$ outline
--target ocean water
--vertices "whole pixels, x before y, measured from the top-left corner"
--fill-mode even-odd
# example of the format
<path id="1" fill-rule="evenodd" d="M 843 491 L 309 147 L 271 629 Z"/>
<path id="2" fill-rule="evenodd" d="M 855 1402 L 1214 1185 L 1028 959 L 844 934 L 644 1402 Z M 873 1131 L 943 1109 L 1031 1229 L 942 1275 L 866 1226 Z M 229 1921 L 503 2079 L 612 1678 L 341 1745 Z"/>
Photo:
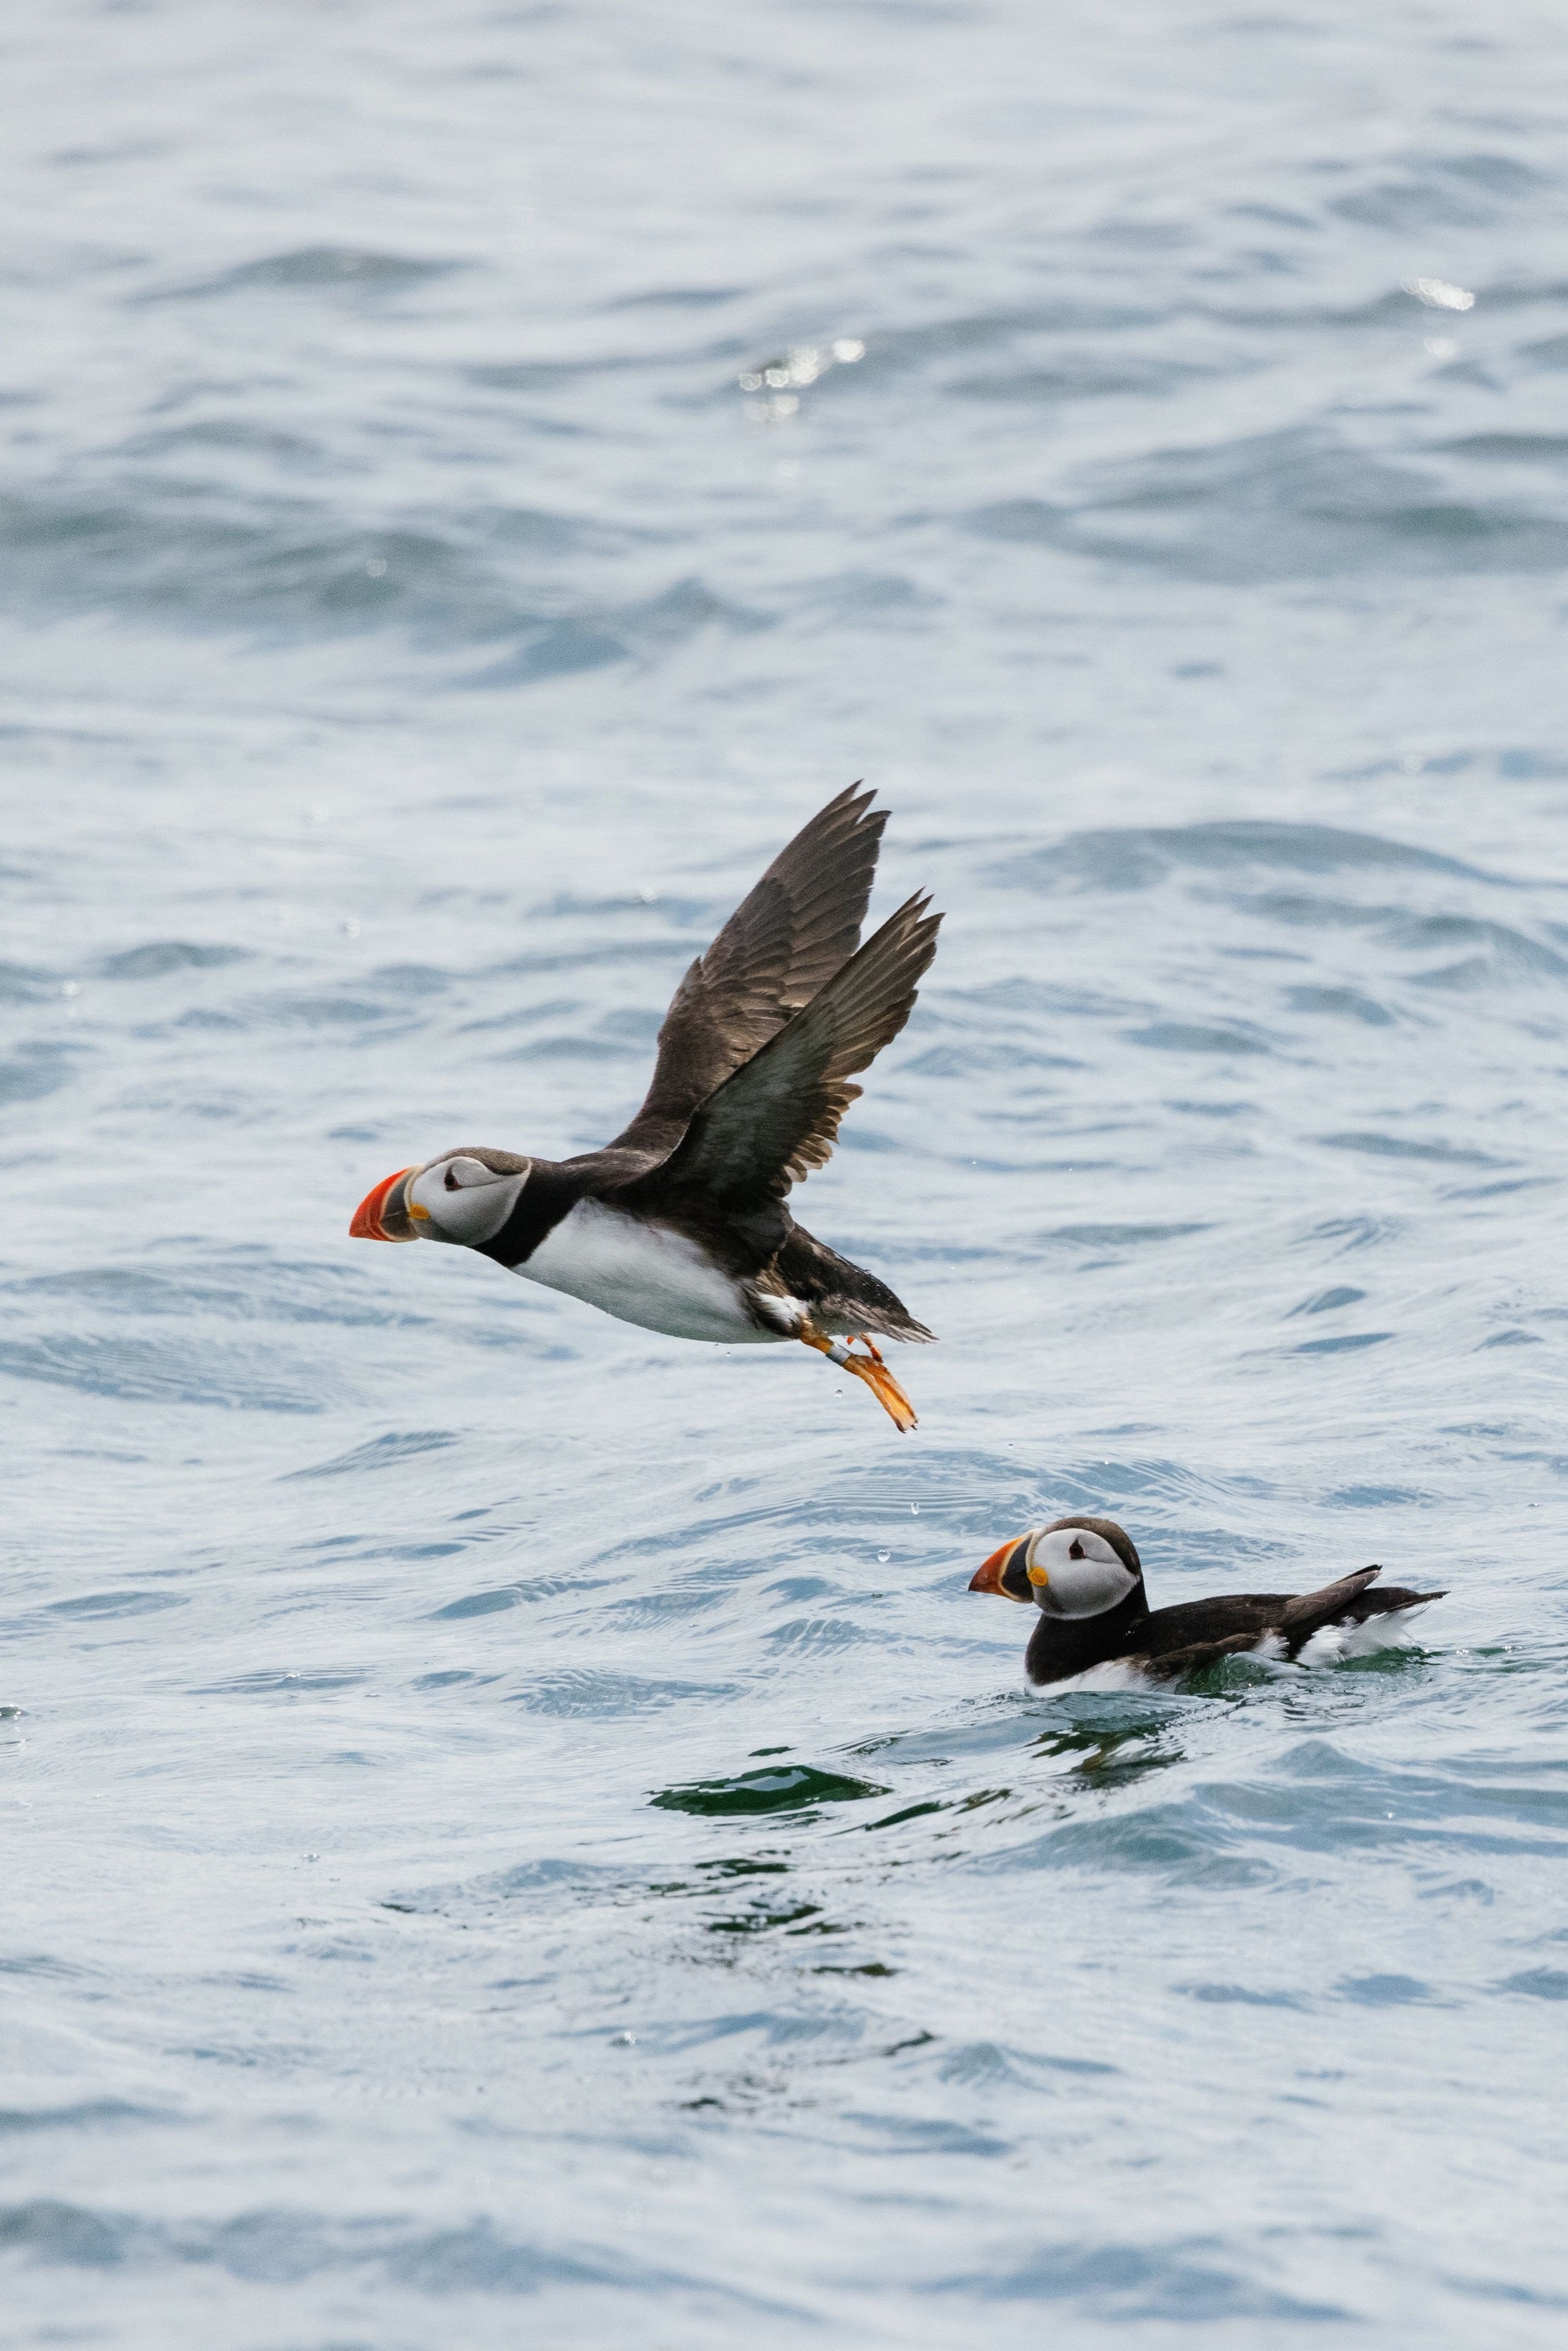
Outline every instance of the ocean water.
<path id="1" fill-rule="evenodd" d="M 143 2351 L 504 2351 L 538 2346 L 1533 2346 L 1563 2339 L 1567 1816 L 1563 1187 L 1568 1134 L 1568 24 L 1546 6 L 988 0 L 60 5 L 1 15 L 0 691 L 5 1575 L 0 1610 L 0 2339 Z M 454 1252 L 350 1244 L 347 1218 L 375 1177 L 461 1140 L 564 1155 L 625 1120 L 675 979 L 796 824 L 862 775 L 893 810 L 874 914 L 924 885 L 948 916 L 922 1000 L 796 1208 L 941 1334 L 895 1361 L 922 1416 L 911 1437 L 805 1350 L 704 1349 L 632 1330 Z M 1393 1651 L 1303 1670 L 1243 1664 L 1184 1691 L 1026 1687 L 1023 1614 L 966 1590 L 1002 1538 L 1070 1509 L 1114 1514 L 1141 1545 L 1155 1603 L 1314 1583 L 1367 1562 L 1448 1593 Z"/>

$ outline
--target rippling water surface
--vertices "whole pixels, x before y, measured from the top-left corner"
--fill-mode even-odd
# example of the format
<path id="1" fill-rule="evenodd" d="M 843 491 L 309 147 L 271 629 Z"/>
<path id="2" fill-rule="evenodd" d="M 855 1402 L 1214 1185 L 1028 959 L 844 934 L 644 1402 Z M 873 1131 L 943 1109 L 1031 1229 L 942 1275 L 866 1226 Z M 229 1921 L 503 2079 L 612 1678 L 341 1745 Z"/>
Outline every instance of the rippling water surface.
<path id="1" fill-rule="evenodd" d="M 1567 1133 L 1568 30 L 1531 5 L 877 5 L 84 6 L 6 16 L 0 423 L 5 1404 L 0 2277 L 13 2342 L 402 2351 L 440 2344 L 853 2345 L 1546 2344 L 1564 2325 L 1563 1164 Z M 372 1178 L 465 1138 L 564 1155 L 623 1122 L 676 977 L 797 822 L 862 774 L 894 808 L 877 907 L 922 884 L 949 911 L 936 971 L 800 1212 L 894 1284 L 944 1343 L 899 1361 L 923 1421 L 909 1439 L 817 1360 L 663 1342 L 449 1252 L 350 1246 L 346 1218 Z M 1243 1666 L 1182 1693 L 1027 1689 L 1022 1614 L 968 1595 L 971 1568 L 1004 1536 L 1063 1509 L 1111 1511 L 1140 1542 L 1156 1602 L 1315 1582 L 1368 1562 L 1450 1592 L 1396 1652 L 1313 1673 Z"/>

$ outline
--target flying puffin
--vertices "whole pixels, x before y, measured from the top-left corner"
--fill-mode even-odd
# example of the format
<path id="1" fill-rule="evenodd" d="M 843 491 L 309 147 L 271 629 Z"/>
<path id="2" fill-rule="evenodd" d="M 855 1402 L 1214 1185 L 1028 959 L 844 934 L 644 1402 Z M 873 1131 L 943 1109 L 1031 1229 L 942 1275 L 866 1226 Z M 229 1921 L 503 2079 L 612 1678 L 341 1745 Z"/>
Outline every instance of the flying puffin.
<path id="1" fill-rule="evenodd" d="M 1295 1659 L 1315 1635 L 1331 1627 L 1357 1627 L 1376 1617 L 1396 1615 L 1445 1594 L 1395 1587 L 1370 1589 L 1382 1569 L 1373 1565 L 1308 1594 L 1224 1594 L 1150 1613 L 1137 1550 L 1119 1524 L 1100 1517 L 1067 1517 L 1003 1544 L 979 1567 L 968 1588 L 1033 1604 L 1040 1613 L 1026 1651 L 1025 1670 L 1035 1684 L 1055 1683 L 1110 1662 L 1121 1662 L 1150 1677 L 1173 1680 L 1202 1670 L 1229 1656 L 1256 1652 L 1272 1658 Z"/>
<path id="2" fill-rule="evenodd" d="M 862 1090 L 850 1082 L 904 1027 L 934 951 L 940 917 L 921 893 L 908 899 L 862 946 L 858 943 L 887 813 L 871 809 L 873 793 L 853 785 L 830 802 L 791 840 L 679 985 L 660 1029 L 653 1083 L 634 1119 L 608 1146 L 559 1162 L 480 1146 L 454 1149 L 378 1182 L 353 1215 L 350 1236 L 391 1242 L 427 1238 L 473 1249 L 516 1273 L 664 1334 L 730 1344 L 800 1341 L 868 1384 L 902 1431 L 917 1418 L 870 1334 L 918 1343 L 934 1339 L 881 1281 L 796 1225 L 785 1202 L 792 1185 L 829 1161 L 843 1113 Z"/>

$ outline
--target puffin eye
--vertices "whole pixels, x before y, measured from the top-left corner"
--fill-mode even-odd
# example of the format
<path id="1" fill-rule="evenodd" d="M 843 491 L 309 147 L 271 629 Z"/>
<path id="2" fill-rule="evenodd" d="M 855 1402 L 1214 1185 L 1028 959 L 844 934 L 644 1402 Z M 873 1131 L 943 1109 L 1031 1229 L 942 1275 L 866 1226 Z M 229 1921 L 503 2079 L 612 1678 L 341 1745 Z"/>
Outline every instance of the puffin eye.
<path id="1" fill-rule="evenodd" d="M 1070 1545 L 1068 1555 L 1071 1560 L 1081 1561 L 1086 1557 L 1085 1549 L 1081 1540 L 1075 1537 Z"/>
<path id="2" fill-rule="evenodd" d="M 476 1159 L 460 1155 L 448 1163 L 444 1175 L 444 1188 L 448 1192 L 487 1185 L 498 1180 L 493 1170 Z"/>

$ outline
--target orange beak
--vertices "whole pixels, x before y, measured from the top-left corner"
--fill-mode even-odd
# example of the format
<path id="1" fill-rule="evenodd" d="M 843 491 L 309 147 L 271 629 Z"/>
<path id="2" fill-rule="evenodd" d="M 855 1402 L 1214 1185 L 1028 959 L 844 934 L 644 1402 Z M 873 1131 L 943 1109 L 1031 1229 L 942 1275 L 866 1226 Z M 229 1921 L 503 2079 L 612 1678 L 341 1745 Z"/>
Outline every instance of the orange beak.
<path id="1" fill-rule="evenodd" d="M 418 1236 L 411 1230 L 388 1230 L 383 1221 L 383 1213 L 387 1207 L 390 1195 L 404 1177 L 415 1171 L 405 1167 L 374 1186 L 359 1206 L 349 1228 L 350 1237 L 392 1242 L 415 1239 Z M 406 1224 L 406 1217 L 399 1219 Z"/>
<path id="2" fill-rule="evenodd" d="M 969 1591 L 987 1593 L 1008 1599 L 1021 1599 L 1024 1604 L 1033 1604 L 1032 1589 L 1026 1596 L 1011 1593 L 1001 1581 L 1002 1575 L 1015 1552 L 1029 1543 L 1030 1536 L 1009 1539 L 987 1559 L 972 1578 Z"/>

